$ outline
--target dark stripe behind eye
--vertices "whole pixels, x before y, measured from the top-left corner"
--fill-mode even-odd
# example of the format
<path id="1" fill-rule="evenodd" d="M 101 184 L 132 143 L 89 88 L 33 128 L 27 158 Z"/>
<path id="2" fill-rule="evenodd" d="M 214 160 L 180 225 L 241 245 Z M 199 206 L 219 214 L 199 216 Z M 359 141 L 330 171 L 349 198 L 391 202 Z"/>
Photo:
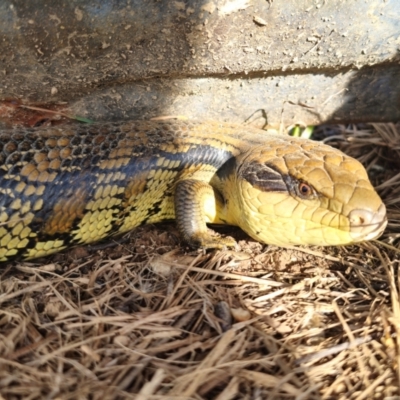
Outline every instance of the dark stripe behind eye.
<path id="1" fill-rule="evenodd" d="M 246 180 L 253 186 L 263 191 L 270 192 L 268 191 L 283 192 L 287 192 L 288 190 L 285 177 L 278 171 L 269 165 L 268 164 L 252 163 L 245 163 L 239 171 L 239 176 Z"/>

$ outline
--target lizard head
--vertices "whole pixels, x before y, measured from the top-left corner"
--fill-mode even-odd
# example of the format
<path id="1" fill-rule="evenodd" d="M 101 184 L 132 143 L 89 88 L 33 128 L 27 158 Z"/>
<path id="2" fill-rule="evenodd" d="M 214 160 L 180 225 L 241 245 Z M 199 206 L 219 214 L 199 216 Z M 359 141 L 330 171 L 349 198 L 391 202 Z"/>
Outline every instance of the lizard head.
<path id="1" fill-rule="evenodd" d="M 234 180 L 230 186 L 235 188 L 228 205 L 230 215 L 234 215 L 238 226 L 255 239 L 264 243 L 280 245 L 343 245 L 378 238 L 387 226 L 386 208 L 370 182 L 366 170 L 358 161 L 329 146 L 308 140 L 292 138 L 288 141 L 277 137 L 266 146 L 256 146 L 236 158 L 236 172 L 229 178 Z"/>

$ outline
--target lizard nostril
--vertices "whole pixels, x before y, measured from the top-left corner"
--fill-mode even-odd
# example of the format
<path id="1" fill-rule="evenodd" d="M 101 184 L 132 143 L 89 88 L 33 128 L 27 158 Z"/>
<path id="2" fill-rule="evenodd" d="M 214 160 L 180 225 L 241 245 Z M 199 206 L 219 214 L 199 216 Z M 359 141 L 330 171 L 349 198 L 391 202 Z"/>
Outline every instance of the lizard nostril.
<path id="1" fill-rule="evenodd" d="M 374 214 L 373 212 L 366 210 L 353 210 L 350 214 L 350 222 L 352 227 L 354 227 L 368 224 L 372 221 Z"/>

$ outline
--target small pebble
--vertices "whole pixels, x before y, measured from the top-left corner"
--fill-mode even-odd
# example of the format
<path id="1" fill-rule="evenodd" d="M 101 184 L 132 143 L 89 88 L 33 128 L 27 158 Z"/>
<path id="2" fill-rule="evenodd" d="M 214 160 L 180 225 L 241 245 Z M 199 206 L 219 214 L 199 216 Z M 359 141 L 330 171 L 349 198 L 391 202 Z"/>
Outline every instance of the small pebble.
<path id="1" fill-rule="evenodd" d="M 249 311 L 245 309 L 241 308 L 231 308 L 231 313 L 235 321 L 240 322 L 246 321 L 250 319 L 251 317 L 251 315 Z"/>
<path id="2" fill-rule="evenodd" d="M 220 324 L 222 331 L 226 332 L 226 331 L 230 329 L 232 325 L 232 316 L 230 308 L 227 302 L 223 301 L 220 301 L 215 307 L 215 315 L 221 320 Z"/>
<path id="3" fill-rule="evenodd" d="M 257 24 L 261 26 L 266 26 L 267 24 L 267 22 L 262 18 L 258 16 L 254 16 L 253 21 Z"/>

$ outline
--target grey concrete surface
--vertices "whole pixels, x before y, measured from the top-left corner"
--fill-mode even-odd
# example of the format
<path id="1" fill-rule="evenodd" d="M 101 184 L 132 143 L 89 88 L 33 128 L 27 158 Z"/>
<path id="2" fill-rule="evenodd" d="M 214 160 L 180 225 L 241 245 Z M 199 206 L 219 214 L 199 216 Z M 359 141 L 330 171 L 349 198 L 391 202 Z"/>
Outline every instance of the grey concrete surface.
<path id="1" fill-rule="evenodd" d="M 160 115 L 184 115 L 188 117 L 237 121 L 256 118 L 256 124 L 285 125 L 296 123 L 313 124 L 325 121 L 392 121 L 400 118 L 400 0 L 394 0 L 203 0 L 120 0 L 29 0 L 1 0 L 0 8 L 0 98 L 19 98 L 32 102 L 66 102 L 75 113 L 98 119 L 147 118 Z"/>

